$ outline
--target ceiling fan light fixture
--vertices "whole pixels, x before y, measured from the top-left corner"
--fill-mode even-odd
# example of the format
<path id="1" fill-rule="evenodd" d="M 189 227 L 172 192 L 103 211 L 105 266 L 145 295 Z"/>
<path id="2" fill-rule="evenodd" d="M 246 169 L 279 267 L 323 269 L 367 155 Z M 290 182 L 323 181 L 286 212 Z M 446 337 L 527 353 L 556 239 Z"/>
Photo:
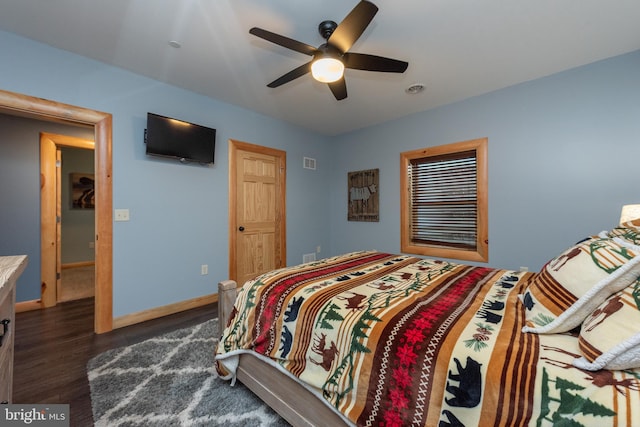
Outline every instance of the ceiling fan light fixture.
<path id="1" fill-rule="evenodd" d="M 339 59 L 329 56 L 316 59 L 311 66 L 311 72 L 313 77 L 318 81 L 324 83 L 331 83 L 339 80 L 343 77 L 344 71 L 344 64 Z"/>
<path id="2" fill-rule="evenodd" d="M 369 1 L 361 0 L 338 25 L 335 21 L 328 20 L 322 21 L 318 28 L 321 36 L 327 41 L 317 48 L 307 44 L 272 32 L 258 27 L 252 27 L 248 33 L 280 46 L 314 58 L 310 61 L 306 62 L 267 84 L 268 88 L 275 88 L 310 73 L 314 79 L 322 83 L 326 83 L 337 101 L 347 98 L 347 90 L 344 75 L 345 68 L 367 71 L 373 71 L 391 73 L 402 73 L 408 68 L 408 63 L 404 61 L 373 55 L 350 52 L 351 48 L 367 28 L 378 11 L 378 7 Z"/>

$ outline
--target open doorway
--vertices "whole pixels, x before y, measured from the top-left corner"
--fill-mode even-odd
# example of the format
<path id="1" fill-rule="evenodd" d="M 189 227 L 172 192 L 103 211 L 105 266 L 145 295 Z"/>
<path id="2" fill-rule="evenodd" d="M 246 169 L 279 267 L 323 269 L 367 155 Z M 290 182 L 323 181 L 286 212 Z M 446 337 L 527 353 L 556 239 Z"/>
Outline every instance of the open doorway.
<path id="1" fill-rule="evenodd" d="M 64 302 L 95 297 L 95 186 L 94 149 L 81 149 L 73 147 L 61 147 L 62 159 L 61 199 L 62 223 L 60 239 L 62 244 L 61 253 L 61 278 L 60 285 L 57 289 L 57 302 Z"/>
<path id="2" fill-rule="evenodd" d="M 61 103 L 2 90 L 0 90 L 0 111 L 5 114 L 80 125 L 88 125 L 94 127 L 95 143 L 95 173 L 96 183 L 95 236 L 95 312 L 94 331 L 99 334 L 113 330 L 112 283 L 112 265 L 113 261 L 112 244 L 112 115 L 110 114 Z M 44 282 L 42 286 L 54 286 Z"/>
<path id="3" fill-rule="evenodd" d="M 94 141 L 60 134 L 40 133 L 41 203 L 41 271 L 42 283 L 48 286 L 41 286 L 41 306 L 50 307 L 59 302 L 70 301 L 95 296 L 95 188 Z"/>

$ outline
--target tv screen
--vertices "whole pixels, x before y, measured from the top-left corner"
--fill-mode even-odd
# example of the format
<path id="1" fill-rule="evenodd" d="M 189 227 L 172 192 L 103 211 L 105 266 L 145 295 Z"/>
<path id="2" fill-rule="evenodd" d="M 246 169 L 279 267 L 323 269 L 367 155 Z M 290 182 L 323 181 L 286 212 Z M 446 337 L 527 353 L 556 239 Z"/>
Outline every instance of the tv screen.
<path id="1" fill-rule="evenodd" d="M 211 128 L 151 113 L 147 113 L 146 144 L 146 154 L 151 155 L 175 158 L 183 162 L 196 162 L 204 164 L 214 164 L 215 141 L 216 129 Z"/>

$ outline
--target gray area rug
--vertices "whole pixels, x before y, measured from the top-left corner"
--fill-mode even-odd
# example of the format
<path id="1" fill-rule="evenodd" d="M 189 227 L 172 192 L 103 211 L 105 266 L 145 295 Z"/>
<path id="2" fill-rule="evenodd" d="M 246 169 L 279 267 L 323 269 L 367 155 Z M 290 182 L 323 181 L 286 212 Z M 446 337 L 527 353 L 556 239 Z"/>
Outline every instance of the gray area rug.
<path id="1" fill-rule="evenodd" d="M 178 330 L 131 346 L 110 350 L 97 356 L 89 361 L 87 367 L 95 425 L 105 427 L 126 426 L 289 426 L 286 422 L 239 382 L 232 388 L 229 383 L 215 376 L 213 353 L 217 339 L 217 318 L 190 328 Z"/>

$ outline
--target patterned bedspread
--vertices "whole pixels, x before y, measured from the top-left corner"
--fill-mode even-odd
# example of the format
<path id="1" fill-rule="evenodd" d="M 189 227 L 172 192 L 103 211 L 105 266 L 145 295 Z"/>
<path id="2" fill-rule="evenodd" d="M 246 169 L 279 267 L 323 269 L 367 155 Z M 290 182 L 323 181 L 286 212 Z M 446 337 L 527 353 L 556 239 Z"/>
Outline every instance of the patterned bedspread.
<path id="1" fill-rule="evenodd" d="M 216 351 L 217 369 L 222 376 L 232 378 L 237 355 L 248 352 L 258 353 L 314 390 L 354 424 L 365 426 L 569 426 L 640 426 L 640 370 L 586 372 L 573 367 L 571 361 L 580 355 L 576 337 L 569 334 L 540 335 L 523 333 L 524 311 L 518 298 L 532 274 L 375 252 L 358 252 L 274 271 L 246 283 L 240 290 L 232 316 Z"/>

